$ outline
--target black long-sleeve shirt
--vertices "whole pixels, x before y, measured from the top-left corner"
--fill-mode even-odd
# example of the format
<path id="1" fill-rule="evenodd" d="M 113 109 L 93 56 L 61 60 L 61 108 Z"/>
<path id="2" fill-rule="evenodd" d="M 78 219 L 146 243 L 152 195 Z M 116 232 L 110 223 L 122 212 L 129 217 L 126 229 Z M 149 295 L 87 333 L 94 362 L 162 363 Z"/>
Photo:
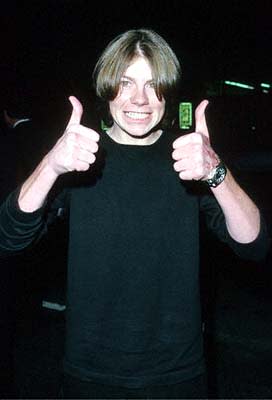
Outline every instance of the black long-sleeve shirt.
<path id="1" fill-rule="evenodd" d="M 101 139 L 101 149 L 96 166 L 90 172 L 73 174 L 65 191 L 52 203 L 33 213 L 23 213 L 16 205 L 16 193 L 12 194 L 2 206 L 0 213 L 0 253 L 7 254 L 28 246 L 40 235 L 54 214 L 51 210 L 69 207 L 69 253 L 67 301 L 67 331 L 64 370 L 77 377 L 101 383 L 137 387 L 153 384 L 169 384 L 192 378 L 204 371 L 199 286 L 199 223 L 200 211 L 205 213 L 208 227 L 222 240 L 226 242 L 241 256 L 256 259 L 263 257 L 267 248 L 267 234 L 263 223 L 258 238 L 250 244 L 240 244 L 231 239 L 227 231 L 224 216 L 214 196 L 195 193 L 199 183 L 183 183 L 173 169 L 171 158 L 173 135 L 165 133 L 151 146 L 118 145 L 105 134 Z"/>

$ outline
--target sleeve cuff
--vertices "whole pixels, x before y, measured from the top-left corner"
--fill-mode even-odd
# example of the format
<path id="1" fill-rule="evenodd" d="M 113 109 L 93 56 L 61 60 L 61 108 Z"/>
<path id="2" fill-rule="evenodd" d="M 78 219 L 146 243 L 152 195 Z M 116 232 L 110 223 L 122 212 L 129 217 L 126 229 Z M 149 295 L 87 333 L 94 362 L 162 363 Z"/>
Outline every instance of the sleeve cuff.
<path id="1" fill-rule="evenodd" d="M 26 212 L 22 211 L 19 207 L 18 200 L 20 192 L 21 187 L 19 187 L 8 196 L 6 202 L 7 210 L 10 216 L 17 221 L 21 223 L 28 223 L 35 220 L 39 219 L 40 220 L 43 214 L 44 213 L 45 205 L 37 210 L 33 212 Z"/>
<path id="2" fill-rule="evenodd" d="M 261 218 L 260 229 L 259 233 L 254 241 L 247 243 L 240 243 L 231 238 L 232 237 L 228 234 L 227 242 L 237 255 L 242 258 L 254 261 L 261 261 L 265 259 L 268 253 L 270 246 L 270 242 L 266 224 L 262 216 Z"/>

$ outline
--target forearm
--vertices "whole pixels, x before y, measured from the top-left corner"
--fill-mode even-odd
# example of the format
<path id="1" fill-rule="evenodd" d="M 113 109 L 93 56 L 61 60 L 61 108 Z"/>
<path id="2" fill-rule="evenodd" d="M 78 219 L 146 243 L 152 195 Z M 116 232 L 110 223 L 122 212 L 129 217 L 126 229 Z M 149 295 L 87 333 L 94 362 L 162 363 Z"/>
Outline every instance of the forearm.
<path id="1" fill-rule="evenodd" d="M 19 196 L 18 200 L 18 204 L 20 209 L 25 212 L 33 212 L 37 210 L 42 207 L 51 189 L 58 177 L 58 176 L 53 170 L 48 163 L 48 158 L 46 155 L 44 158 L 34 171 L 22 186 Z"/>
<path id="2" fill-rule="evenodd" d="M 220 185 L 215 188 L 210 188 L 220 205 L 225 216 L 228 231 L 231 237 L 236 241 L 242 243 L 250 243 L 256 239 L 260 231 L 260 215 L 259 210 L 254 203 L 238 184 L 233 177 L 229 170 L 228 171 L 224 180 Z"/>

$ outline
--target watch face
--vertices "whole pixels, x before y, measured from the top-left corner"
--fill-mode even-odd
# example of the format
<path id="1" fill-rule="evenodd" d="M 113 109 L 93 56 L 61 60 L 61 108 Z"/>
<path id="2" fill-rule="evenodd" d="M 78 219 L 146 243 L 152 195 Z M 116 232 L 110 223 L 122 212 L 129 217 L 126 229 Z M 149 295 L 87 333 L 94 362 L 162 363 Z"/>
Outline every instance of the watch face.
<path id="1" fill-rule="evenodd" d="M 220 180 L 224 179 L 225 173 L 225 169 L 223 167 L 219 167 L 216 174 L 216 179 L 222 181 Z"/>
<path id="2" fill-rule="evenodd" d="M 221 163 L 217 166 L 215 174 L 213 178 L 207 180 L 208 185 L 211 187 L 216 187 L 225 179 L 226 173 L 226 167 L 224 166 L 225 165 Z"/>

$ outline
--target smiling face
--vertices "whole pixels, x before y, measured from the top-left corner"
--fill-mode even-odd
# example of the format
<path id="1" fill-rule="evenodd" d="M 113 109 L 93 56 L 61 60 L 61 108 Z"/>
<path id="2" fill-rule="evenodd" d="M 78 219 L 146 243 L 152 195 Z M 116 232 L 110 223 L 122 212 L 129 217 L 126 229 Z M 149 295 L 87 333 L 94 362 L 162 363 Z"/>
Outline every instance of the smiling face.
<path id="1" fill-rule="evenodd" d="M 129 66 L 121 78 L 118 94 L 109 104 L 110 112 L 114 122 L 109 134 L 113 139 L 119 143 L 126 144 L 148 144 L 152 143 L 160 136 L 161 131 L 155 129 L 162 119 L 165 111 L 165 101 L 163 97 L 160 101 L 156 94 L 154 86 L 151 68 L 147 60 L 143 57 L 137 57 Z"/>

